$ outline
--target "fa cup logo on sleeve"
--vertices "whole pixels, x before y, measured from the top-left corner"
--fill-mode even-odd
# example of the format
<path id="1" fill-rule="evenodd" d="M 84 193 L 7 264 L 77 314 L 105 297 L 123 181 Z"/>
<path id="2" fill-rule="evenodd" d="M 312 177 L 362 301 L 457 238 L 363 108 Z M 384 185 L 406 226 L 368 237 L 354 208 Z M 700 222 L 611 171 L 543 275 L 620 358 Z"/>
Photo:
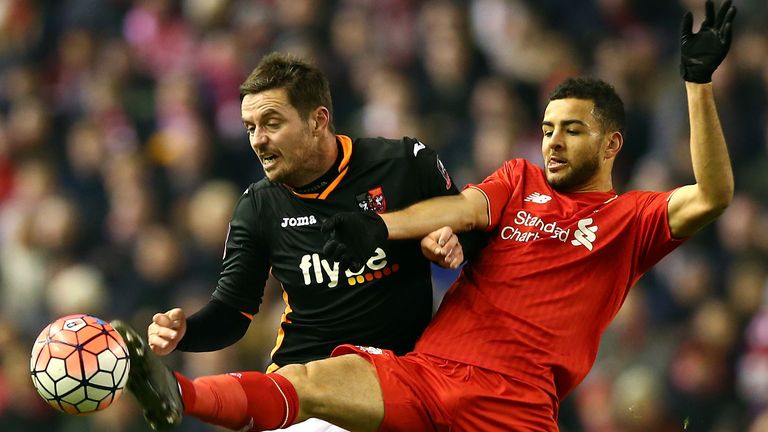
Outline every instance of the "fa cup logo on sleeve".
<path id="1" fill-rule="evenodd" d="M 452 182 L 449 174 L 447 170 L 439 158 L 437 160 L 437 167 L 439 172 L 440 172 L 444 179 L 446 183 L 445 184 L 446 190 L 450 189 Z"/>

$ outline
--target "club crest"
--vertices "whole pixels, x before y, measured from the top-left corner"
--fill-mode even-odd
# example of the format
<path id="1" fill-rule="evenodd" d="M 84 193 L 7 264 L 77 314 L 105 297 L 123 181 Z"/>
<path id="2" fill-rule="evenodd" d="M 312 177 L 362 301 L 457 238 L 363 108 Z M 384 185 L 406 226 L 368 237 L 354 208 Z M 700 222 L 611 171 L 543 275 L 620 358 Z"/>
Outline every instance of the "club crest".
<path id="1" fill-rule="evenodd" d="M 384 195 L 382 187 L 378 186 L 356 196 L 360 209 L 364 211 L 373 211 L 377 213 L 384 213 L 386 210 L 386 199 Z"/>

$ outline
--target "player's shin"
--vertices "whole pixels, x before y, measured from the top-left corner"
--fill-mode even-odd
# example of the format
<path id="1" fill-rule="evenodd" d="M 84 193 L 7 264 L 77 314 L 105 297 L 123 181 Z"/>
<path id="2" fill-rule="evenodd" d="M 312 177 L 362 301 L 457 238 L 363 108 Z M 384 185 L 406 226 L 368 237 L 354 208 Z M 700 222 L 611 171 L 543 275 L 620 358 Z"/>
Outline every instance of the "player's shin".
<path id="1" fill-rule="evenodd" d="M 289 381 L 280 375 L 255 372 L 241 372 L 228 374 L 202 377 L 192 380 L 177 373 L 176 376 L 179 382 L 184 403 L 184 414 L 195 417 L 209 423 L 237 430 L 250 426 L 250 430 L 269 430 L 287 427 L 295 422 L 298 411 L 298 397 L 295 390 Z"/>

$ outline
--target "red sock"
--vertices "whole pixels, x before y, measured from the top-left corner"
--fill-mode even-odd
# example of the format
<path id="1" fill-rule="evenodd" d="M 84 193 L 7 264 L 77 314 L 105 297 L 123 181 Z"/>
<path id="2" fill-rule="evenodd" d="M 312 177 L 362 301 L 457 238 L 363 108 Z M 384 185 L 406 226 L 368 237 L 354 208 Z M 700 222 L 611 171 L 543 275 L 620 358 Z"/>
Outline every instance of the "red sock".
<path id="1" fill-rule="evenodd" d="M 178 373 L 176 375 L 181 388 L 184 405 L 184 414 L 192 416 L 209 423 L 237 430 L 251 423 L 253 431 L 267 430 L 287 427 L 294 423 L 298 412 L 298 396 L 291 382 L 279 374 L 265 374 L 257 372 L 244 372 L 222 375 L 200 377 L 193 381 Z"/>

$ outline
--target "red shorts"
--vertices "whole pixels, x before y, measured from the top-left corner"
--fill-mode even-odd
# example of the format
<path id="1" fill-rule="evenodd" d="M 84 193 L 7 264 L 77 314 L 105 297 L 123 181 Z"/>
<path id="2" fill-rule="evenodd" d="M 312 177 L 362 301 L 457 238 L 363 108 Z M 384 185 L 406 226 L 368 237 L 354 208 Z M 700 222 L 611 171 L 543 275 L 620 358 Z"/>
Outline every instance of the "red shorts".
<path id="1" fill-rule="evenodd" d="M 331 355 L 357 354 L 372 363 L 376 369 L 383 394 L 385 413 L 379 432 L 446 431 L 502 431 L 506 432 L 517 431 L 555 432 L 559 430 L 556 420 L 557 401 L 543 390 L 505 375 L 478 367 L 439 358 L 422 353 L 412 353 L 399 357 L 391 351 L 376 348 L 342 345 L 335 349 Z"/>

